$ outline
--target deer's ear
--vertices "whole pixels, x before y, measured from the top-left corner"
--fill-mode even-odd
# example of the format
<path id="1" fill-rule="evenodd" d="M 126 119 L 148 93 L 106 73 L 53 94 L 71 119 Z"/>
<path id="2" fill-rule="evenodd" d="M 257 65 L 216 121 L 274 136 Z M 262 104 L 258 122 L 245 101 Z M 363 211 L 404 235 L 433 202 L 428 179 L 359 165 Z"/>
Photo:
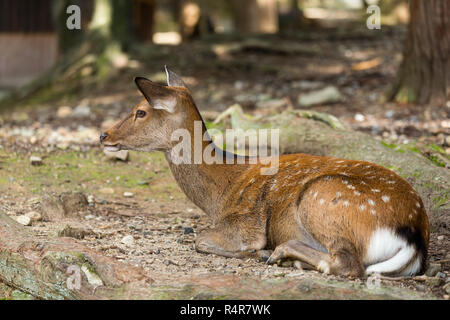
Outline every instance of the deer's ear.
<path id="1" fill-rule="evenodd" d="M 167 78 L 167 82 L 168 86 L 182 87 L 187 88 L 186 84 L 184 82 L 180 76 L 179 76 L 174 72 L 169 69 L 168 68 L 166 64 L 165 69 L 165 70 Z"/>
<path id="2" fill-rule="evenodd" d="M 145 78 L 141 77 L 136 77 L 135 82 L 138 88 L 152 107 L 155 109 L 167 110 L 165 111 L 172 113 L 176 110 L 175 109 L 177 102 L 176 96 L 173 91 L 166 86 L 161 85 L 153 82 Z"/>

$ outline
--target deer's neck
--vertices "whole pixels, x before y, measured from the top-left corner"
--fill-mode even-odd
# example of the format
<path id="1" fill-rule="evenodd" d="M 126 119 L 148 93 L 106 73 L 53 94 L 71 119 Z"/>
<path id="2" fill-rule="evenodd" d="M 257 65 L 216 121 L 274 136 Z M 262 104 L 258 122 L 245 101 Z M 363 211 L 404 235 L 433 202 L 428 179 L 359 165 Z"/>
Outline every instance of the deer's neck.
<path id="1" fill-rule="evenodd" d="M 179 186 L 190 200 L 214 219 L 220 212 L 225 201 L 224 196 L 237 178 L 248 168 L 248 164 L 226 164 L 225 156 L 228 155 L 235 159 L 240 156 L 232 154 L 226 153 L 214 144 L 211 139 L 204 141 L 199 139 L 205 136 L 206 128 L 201 121 L 201 134 L 200 138 L 198 136 L 200 131 L 195 132 L 195 129 L 190 130 L 192 134 L 191 143 L 191 163 L 180 163 L 174 158 L 170 150 L 165 153 L 170 168 Z M 207 153 L 211 154 L 210 150 L 214 150 L 213 154 L 221 154 L 223 162 L 206 163 L 202 155 L 201 159 L 201 163 L 198 163 L 199 151 L 203 155 Z M 197 158 L 195 158 L 195 153 L 197 153 Z M 197 159 L 197 163 L 193 162 Z"/>

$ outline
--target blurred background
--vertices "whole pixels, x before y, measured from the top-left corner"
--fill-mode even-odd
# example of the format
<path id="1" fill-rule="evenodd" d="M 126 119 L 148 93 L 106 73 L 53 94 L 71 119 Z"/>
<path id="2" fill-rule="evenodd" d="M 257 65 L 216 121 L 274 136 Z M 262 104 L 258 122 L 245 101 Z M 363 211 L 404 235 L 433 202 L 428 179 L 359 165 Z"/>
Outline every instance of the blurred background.
<path id="1" fill-rule="evenodd" d="M 154 81 L 165 83 L 164 64 L 181 75 L 190 88 L 196 101 L 206 120 L 211 121 L 229 107 L 238 104 L 244 112 L 255 115 L 268 115 L 288 109 L 305 109 L 334 115 L 348 128 L 366 132 L 391 144 L 420 140 L 434 146 L 433 152 L 439 152 L 442 166 L 446 166 L 450 151 L 449 92 L 449 6 L 447 1 L 391 0 L 164 0 L 0 0 L 0 138 L 13 148 L 38 151 L 42 148 L 88 148 L 96 145 L 97 133 L 125 114 L 141 98 L 133 82 L 134 76 L 144 76 Z"/>

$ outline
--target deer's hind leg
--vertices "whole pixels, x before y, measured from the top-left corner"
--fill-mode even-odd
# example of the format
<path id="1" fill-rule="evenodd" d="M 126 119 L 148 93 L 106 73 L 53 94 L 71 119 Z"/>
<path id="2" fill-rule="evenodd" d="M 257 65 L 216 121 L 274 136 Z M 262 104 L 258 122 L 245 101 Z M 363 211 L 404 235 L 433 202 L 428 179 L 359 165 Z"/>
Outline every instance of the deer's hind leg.
<path id="1" fill-rule="evenodd" d="M 215 228 L 205 230 L 199 234 L 195 242 L 195 248 L 197 252 L 214 254 L 227 257 L 242 258 L 256 258 L 266 261 L 272 252 L 267 250 L 262 250 L 266 245 L 267 241 L 265 229 L 265 224 L 261 223 L 256 216 L 248 215 L 242 215 L 234 214 L 225 217 L 217 223 Z"/>
<path id="2" fill-rule="evenodd" d="M 326 253 L 312 248 L 299 240 L 290 240 L 277 246 L 267 262 L 268 263 L 274 263 L 279 260 L 289 258 L 299 260 L 312 266 L 319 271 L 326 273 L 356 277 L 364 276 L 364 270 L 356 254 L 351 247 L 346 247 L 341 241 L 338 246 L 331 248 L 330 253 Z"/>

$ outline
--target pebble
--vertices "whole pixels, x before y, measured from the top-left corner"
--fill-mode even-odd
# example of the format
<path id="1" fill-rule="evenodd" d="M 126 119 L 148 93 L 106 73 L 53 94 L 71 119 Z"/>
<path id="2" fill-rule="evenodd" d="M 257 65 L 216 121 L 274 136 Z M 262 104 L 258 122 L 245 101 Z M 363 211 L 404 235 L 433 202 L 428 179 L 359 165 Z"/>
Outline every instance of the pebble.
<path id="1" fill-rule="evenodd" d="M 25 226 L 30 226 L 32 221 L 31 218 L 25 215 L 21 215 L 23 216 L 18 216 L 16 219 L 17 222 Z"/>
<path id="2" fill-rule="evenodd" d="M 127 150 L 121 150 L 116 152 L 106 151 L 108 150 L 103 150 L 104 154 L 106 155 L 107 159 L 111 159 L 113 160 L 115 159 L 123 161 L 127 161 L 129 156 L 129 151 Z"/>
<path id="3" fill-rule="evenodd" d="M 135 195 L 133 193 L 129 192 L 124 192 L 123 196 L 129 198 L 133 197 Z"/>
<path id="4" fill-rule="evenodd" d="M 62 106 L 58 108 L 57 113 L 57 117 L 60 118 L 65 118 L 71 115 L 72 113 L 72 108 L 68 106 Z"/>
<path id="5" fill-rule="evenodd" d="M 429 277 L 425 280 L 425 284 L 427 284 L 429 286 L 435 287 L 440 285 L 445 281 L 441 278 L 431 277 Z"/>
<path id="6" fill-rule="evenodd" d="M 441 264 L 437 263 L 430 263 L 429 267 L 428 268 L 425 273 L 428 277 L 434 277 L 437 273 L 441 271 Z"/>
<path id="7" fill-rule="evenodd" d="M 365 116 L 364 115 L 360 113 L 356 113 L 354 116 L 354 119 L 359 122 L 361 122 L 365 120 Z"/>
<path id="8" fill-rule="evenodd" d="M 110 188 L 102 188 L 98 191 L 101 193 L 106 194 L 114 194 L 114 189 Z"/>
<path id="9" fill-rule="evenodd" d="M 122 238 L 121 243 L 123 243 L 123 244 L 131 246 L 132 245 L 135 243 L 134 237 L 130 235 L 128 235 Z"/>
<path id="10" fill-rule="evenodd" d="M 194 233 L 194 229 L 191 227 L 184 227 L 184 234 L 187 234 L 185 235 L 189 234 Z"/>
<path id="11" fill-rule="evenodd" d="M 35 166 L 43 165 L 42 164 L 42 159 L 40 157 L 36 156 L 31 156 L 30 159 L 30 163 Z"/>
<path id="12" fill-rule="evenodd" d="M 441 235 L 437 237 L 437 240 L 441 241 L 444 240 L 444 235 Z"/>
<path id="13" fill-rule="evenodd" d="M 32 211 L 27 213 L 24 215 L 28 217 L 32 220 L 30 221 L 38 221 L 42 220 L 42 216 L 39 212 L 35 211 Z"/>
<path id="14" fill-rule="evenodd" d="M 447 294 L 450 294 L 450 283 L 447 283 L 443 288 Z"/>

